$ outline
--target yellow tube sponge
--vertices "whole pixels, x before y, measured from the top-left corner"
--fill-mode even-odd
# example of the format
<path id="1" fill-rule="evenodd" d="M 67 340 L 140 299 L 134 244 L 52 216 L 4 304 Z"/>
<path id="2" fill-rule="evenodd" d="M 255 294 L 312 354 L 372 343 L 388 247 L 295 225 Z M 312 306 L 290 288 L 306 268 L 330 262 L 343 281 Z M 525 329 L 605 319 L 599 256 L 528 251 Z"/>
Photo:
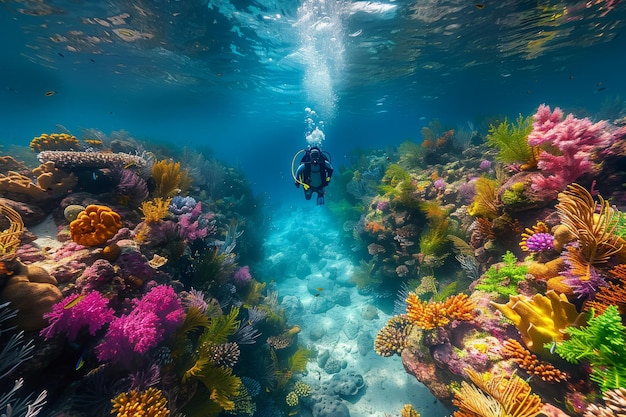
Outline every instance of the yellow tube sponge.
<path id="1" fill-rule="evenodd" d="M 537 294 L 532 297 L 522 296 L 510 296 L 509 302 L 505 304 L 491 303 L 493 307 L 497 309 L 517 327 L 527 348 L 536 353 L 549 353 L 543 345 L 562 341 L 567 327 L 577 322 L 581 316 L 574 305 L 568 301 L 566 296 L 550 290 L 545 295 Z"/>

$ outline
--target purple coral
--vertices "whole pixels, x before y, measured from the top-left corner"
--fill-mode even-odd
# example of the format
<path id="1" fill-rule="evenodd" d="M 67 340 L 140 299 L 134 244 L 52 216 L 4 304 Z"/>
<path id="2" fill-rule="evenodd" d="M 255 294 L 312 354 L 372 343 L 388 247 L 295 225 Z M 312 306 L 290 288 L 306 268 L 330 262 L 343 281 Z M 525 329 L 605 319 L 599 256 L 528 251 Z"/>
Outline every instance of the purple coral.
<path id="1" fill-rule="evenodd" d="M 180 300 L 172 287 L 165 285 L 160 285 L 153 288 L 140 300 L 132 301 L 135 307 L 129 314 L 115 319 L 109 327 L 103 341 L 95 349 L 100 362 L 111 361 L 126 363 L 130 362 L 135 354 L 143 354 L 158 344 L 169 334 L 173 333 L 183 320 L 184 312 Z"/>
<path id="2" fill-rule="evenodd" d="M 134 203 L 138 203 L 147 199 L 149 193 L 146 181 L 133 171 L 129 169 L 124 169 L 121 174 L 120 180 L 117 186 L 118 191 L 122 194 L 130 197 L 130 200 Z"/>
<path id="3" fill-rule="evenodd" d="M 243 288 L 249 283 L 252 278 L 249 268 L 249 266 L 245 266 L 238 268 L 235 272 L 233 276 L 233 282 L 237 288 Z"/>
<path id="4" fill-rule="evenodd" d="M 446 187 L 446 183 L 444 179 L 440 178 L 436 179 L 433 184 L 436 190 L 440 191 L 444 191 Z"/>
<path id="5" fill-rule="evenodd" d="M 554 249 L 554 237 L 549 233 L 535 233 L 528 237 L 525 242 L 526 247 L 529 252 L 540 252 L 552 250 Z"/>
<path id="6" fill-rule="evenodd" d="M 479 166 L 480 169 L 484 171 L 487 171 L 491 169 L 492 163 L 491 161 L 484 159 L 486 160 L 482 160 Z"/>
<path id="7" fill-rule="evenodd" d="M 44 314 L 44 318 L 48 320 L 50 324 L 45 328 L 41 330 L 40 335 L 46 339 L 50 339 L 55 335 L 61 333 L 65 333 L 69 341 L 75 341 L 81 329 L 87 327 L 89 332 L 92 336 L 113 318 L 113 310 L 107 307 L 109 301 L 98 292 L 94 291 L 84 295 L 76 294 L 68 296 L 53 306 L 52 312 Z"/>

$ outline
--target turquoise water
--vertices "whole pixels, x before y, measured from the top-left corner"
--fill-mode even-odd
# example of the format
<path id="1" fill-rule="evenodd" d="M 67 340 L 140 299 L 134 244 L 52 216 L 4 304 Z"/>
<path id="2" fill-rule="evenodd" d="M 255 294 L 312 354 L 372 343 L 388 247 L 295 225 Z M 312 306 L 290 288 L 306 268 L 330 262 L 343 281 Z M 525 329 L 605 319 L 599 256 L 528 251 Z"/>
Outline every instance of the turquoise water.
<path id="1" fill-rule="evenodd" d="M 257 326 L 259 341 L 243 347 L 233 374 L 260 382 L 261 393 L 252 396 L 257 411 L 205 411 L 207 415 L 342 417 L 398 416 L 403 405 L 411 403 L 423 417 L 452 415 L 451 397 L 435 399 L 436 386 L 423 384 L 405 370 L 401 357 L 382 357 L 373 350 L 374 338 L 397 311 L 394 301 L 403 298 L 401 284 L 413 285 L 434 273 L 440 293 L 454 280 L 460 292 L 473 293 L 450 248 L 433 268 L 415 248 L 428 220 L 423 213 L 377 210 L 385 169 L 408 155 L 397 148 L 407 140 L 421 145 L 427 128 L 438 137 L 455 129 L 455 151 L 430 154 L 437 162 L 410 166 L 413 184 L 424 200 L 441 202 L 467 241 L 475 229 L 458 210 L 472 201 L 455 199 L 462 184 L 483 174 L 496 179 L 496 171 L 477 167 L 483 158 L 495 163 L 495 151 L 483 144 L 491 124 L 532 115 L 543 102 L 584 119 L 613 121 L 624 116 L 626 49 L 626 5 L 618 0 L 469 2 L 456 0 L 380 1 L 132 1 L 4 1 L 0 7 L 0 35 L 4 52 L 0 65 L 0 152 L 35 167 L 35 153 L 28 149 L 32 139 L 44 133 L 69 133 L 81 140 L 102 137 L 106 151 L 117 137 L 133 152 L 150 151 L 159 160 L 183 161 L 183 168 L 201 166 L 193 163 L 197 151 L 216 169 L 191 173 L 196 183 L 181 192 L 201 200 L 209 236 L 196 240 L 167 238 L 155 245 L 140 240 L 141 204 L 114 186 L 120 179 L 105 167 L 67 169 L 78 177 L 77 186 L 41 204 L 41 218 L 25 222 L 43 259 L 36 259 L 25 241 L 17 253 L 61 277 L 64 258 L 52 260 L 69 245 L 63 209 L 70 204 L 108 204 L 122 215 L 146 260 L 156 253 L 171 258 L 153 282 L 172 284 L 179 295 L 197 285 L 225 309 L 238 306 L 241 323 L 252 322 L 248 310 L 257 303 L 275 314 Z M 129 388 L 131 377 L 157 363 L 157 345 L 126 369 L 100 363 L 95 353 L 107 327 L 72 344 L 60 337 L 49 342 L 30 329 L 37 355 L 12 374 L 0 375 L 0 396 L 9 391 L 18 375 L 26 377 L 28 392 L 49 391 L 41 416 L 109 415 L 111 398 Z M 323 132 L 322 148 L 330 153 L 335 175 L 322 207 L 304 199 L 302 190 L 294 187 L 293 171 L 310 134 Z M 293 379 L 284 372 L 270 379 L 271 365 L 289 367 L 286 350 L 274 359 L 268 336 L 282 336 L 295 325 L 300 328 L 289 356 L 300 346 L 316 353 Z M 194 415 L 188 400 L 211 397 L 211 389 L 186 384 L 184 393 L 173 389 L 183 379 L 162 363 L 163 380 L 155 385 L 167 392 L 173 415 Z M 608 161 L 596 187 L 623 211 L 623 158 Z M 125 276 L 128 293 L 110 297 L 118 317 L 132 309 L 130 299 L 144 296 L 150 280 L 133 285 Z M 533 386 L 549 402 L 568 393 L 568 413 L 579 398 L 579 385 L 550 387 L 532 378 Z M 209 267 L 201 261 L 215 251 L 224 255 L 222 281 L 198 282 L 197 271 Z M 259 298 L 248 299 L 250 287 L 233 285 L 235 267 L 249 266 L 253 279 L 265 285 Z M 520 260 L 525 256 L 509 233 L 492 257 L 480 262 L 484 272 L 510 248 Z M 296 380 L 310 385 L 314 394 L 296 407 L 284 403 Z M 554 220 L 554 200 L 546 204 L 552 215 L 531 211 L 518 215 L 515 232 L 546 218 Z M 192 331 L 176 366 L 187 365 L 200 345 Z M 430 345 L 431 353 L 455 358 L 455 370 L 481 365 Z M 483 360 L 493 339 L 453 342 L 455 350 L 467 341 Z M 76 292 L 75 282 L 84 266 L 60 284 L 64 296 Z M 150 198 L 155 197 L 154 178 L 131 164 L 123 166 L 147 180 Z M 440 176 L 454 186 L 453 198 L 431 184 Z M 336 375 L 358 385 L 352 392 L 339 394 Z M 370 267 L 368 278 L 389 280 L 360 285 L 357 278 Z M 506 336 L 481 321 L 475 332 L 490 331 L 501 339 Z M 32 204 L 26 197 L 3 191 L 2 197 Z M 385 237 L 369 228 L 394 223 Z M 582 184 L 593 191 L 592 177 L 585 176 Z M 13 334 L 1 326 L 2 343 Z M 377 245 L 394 251 L 376 255 Z M 461 378 L 444 382 L 458 387 Z M 48 372 L 57 383 L 38 375 Z M 110 372 L 101 378 L 100 367 Z"/>

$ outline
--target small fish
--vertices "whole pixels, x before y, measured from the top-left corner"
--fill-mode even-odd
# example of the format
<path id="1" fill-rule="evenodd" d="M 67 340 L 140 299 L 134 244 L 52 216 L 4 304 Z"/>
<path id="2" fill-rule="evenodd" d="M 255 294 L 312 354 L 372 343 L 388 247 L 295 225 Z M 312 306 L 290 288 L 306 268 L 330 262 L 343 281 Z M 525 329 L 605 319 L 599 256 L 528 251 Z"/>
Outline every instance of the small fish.
<path id="1" fill-rule="evenodd" d="M 85 363 L 84 358 L 84 353 L 82 353 L 77 361 L 75 366 L 75 370 L 79 370 L 83 367 Z"/>
<path id="2" fill-rule="evenodd" d="M 48 97 L 53 95 L 57 92 L 54 90 L 49 90 L 51 91 L 47 91 L 45 94 L 45 96 L 49 96 Z"/>
<path id="3" fill-rule="evenodd" d="M 73 307 L 78 304 L 81 300 L 85 298 L 85 295 L 81 295 L 69 302 L 64 306 L 64 309 L 68 309 Z"/>
<path id="4" fill-rule="evenodd" d="M 127 164 L 122 168 L 127 169 L 128 169 L 136 166 L 137 165 L 133 162 Z"/>
<path id="5" fill-rule="evenodd" d="M 58 52 L 58 55 L 63 58 L 64 58 L 64 55 L 60 52 Z"/>
<path id="6" fill-rule="evenodd" d="M 317 287 L 316 290 L 319 291 L 323 291 L 323 288 L 321 287 Z"/>
<path id="7" fill-rule="evenodd" d="M 89 62 L 95 63 L 95 60 L 92 58 L 88 59 L 91 61 Z"/>
<path id="8" fill-rule="evenodd" d="M 477 3 L 476 5 L 475 3 L 475 7 L 480 10 L 484 9 L 485 5 L 481 3 Z"/>
<path id="9" fill-rule="evenodd" d="M 606 87 L 601 87 L 597 89 L 596 92 L 600 92 L 606 90 Z"/>
<path id="10" fill-rule="evenodd" d="M 317 293 L 313 296 L 315 297 L 319 297 L 320 295 L 320 293 Z"/>
<path id="11" fill-rule="evenodd" d="M 570 80 L 573 80 L 574 78 L 573 74 L 572 76 L 571 74 L 569 77 Z"/>

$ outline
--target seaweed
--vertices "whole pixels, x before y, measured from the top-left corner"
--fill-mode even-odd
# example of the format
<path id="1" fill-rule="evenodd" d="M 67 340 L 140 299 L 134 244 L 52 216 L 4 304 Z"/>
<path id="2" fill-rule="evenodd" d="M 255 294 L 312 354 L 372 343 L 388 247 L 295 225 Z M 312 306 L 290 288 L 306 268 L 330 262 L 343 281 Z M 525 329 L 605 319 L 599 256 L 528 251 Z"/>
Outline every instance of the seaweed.
<path id="1" fill-rule="evenodd" d="M 555 350 L 557 354 L 569 362 L 574 363 L 585 361 L 591 365 L 591 372 L 590 379 L 598 384 L 603 393 L 616 388 L 626 388 L 626 328 L 622 323 L 622 319 L 616 306 L 609 306 L 603 314 L 590 318 L 586 326 L 580 328 L 571 326 L 566 328 L 565 332 L 569 335 L 569 339 L 557 344 Z M 592 317 L 594 313 L 592 309 Z"/>
<path id="2" fill-rule="evenodd" d="M 528 270 L 527 265 L 518 265 L 516 256 L 512 252 L 508 251 L 502 256 L 503 265 L 492 265 L 483 275 L 475 288 L 482 291 L 496 293 L 504 297 L 517 294 L 517 287 L 518 283 L 524 280 Z"/>

